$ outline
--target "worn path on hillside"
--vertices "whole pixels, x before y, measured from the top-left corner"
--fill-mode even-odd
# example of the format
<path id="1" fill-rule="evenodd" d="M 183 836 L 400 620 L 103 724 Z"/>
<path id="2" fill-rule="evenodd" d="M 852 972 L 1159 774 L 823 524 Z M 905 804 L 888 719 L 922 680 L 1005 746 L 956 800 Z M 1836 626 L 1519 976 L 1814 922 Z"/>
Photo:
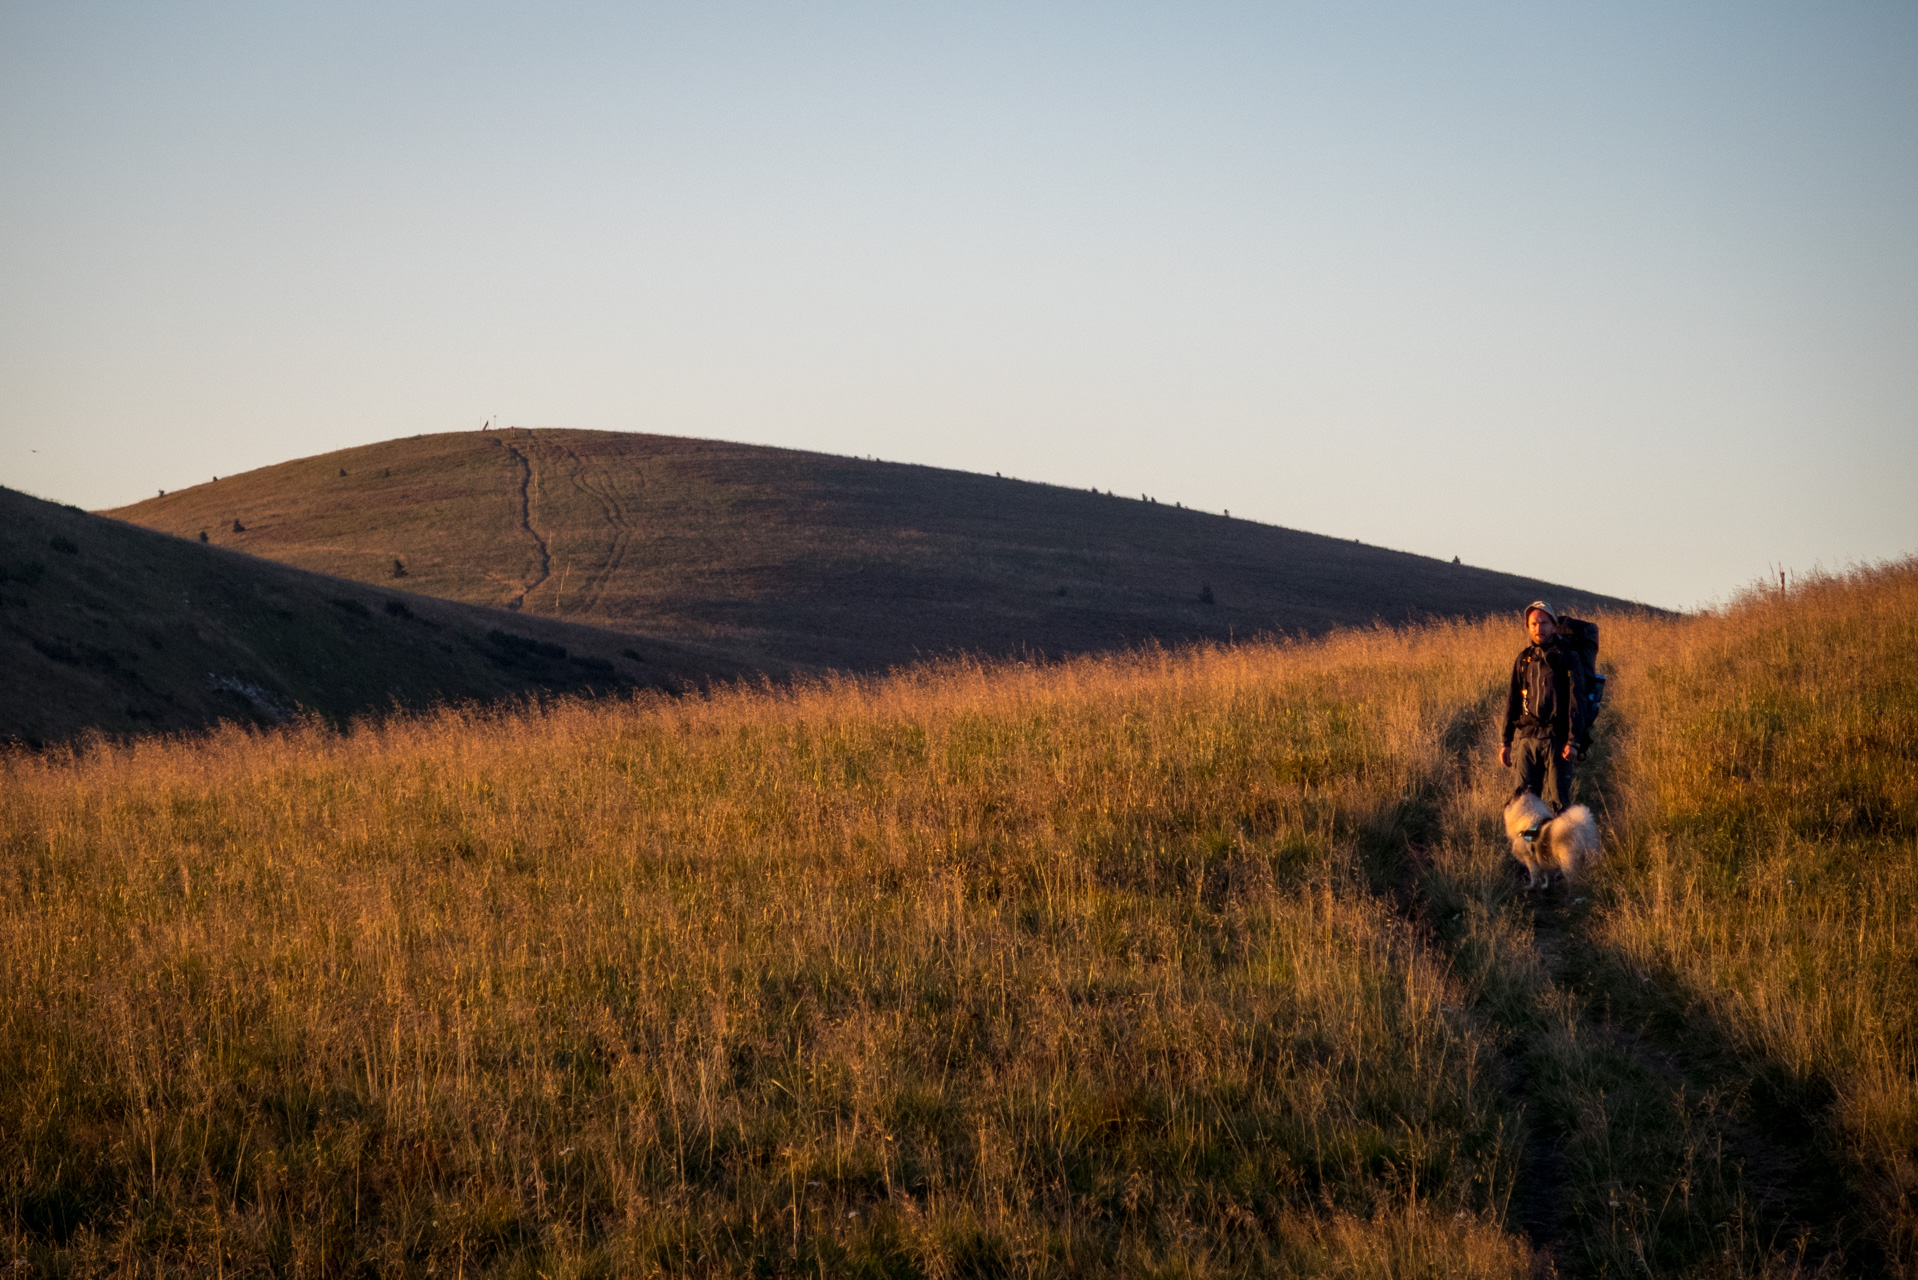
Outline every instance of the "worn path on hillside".
<path id="1" fill-rule="evenodd" d="M 1581 1033 L 1593 1037 L 1635 1075 L 1642 1091 L 1668 1104 L 1673 1124 L 1687 1127 L 1707 1145 L 1732 1202 L 1722 1220 L 1684 1223 L 1682 1253 L 1724 1252 L 1730 1237 L 1747 1232 L 1743 1246 L 1754 1258 L 1781 1254 L 1814 1273 L 1872 1274 L 1881 1258 L 1866 1258 L 1841 1221 L 1850 1209 L 1846 1174 L 1800 1135 L 1758 1122 L 1743 1095 L 1726 1092 L 1733 1052 L 1725 1045 L 1710 1045 L 1691 996 L 1666 974 L 1642 973 L 1604 937 L 1603 886 L 1594 883 L 1527 896 L 1533 941 L 1552 983 L 1570 997 Z M 1627 708 L 1608 709 L 1600 721 L 1601 737 L 1580 781 L 1580 797 L 1597 815 L 1609 856 L 1631 837 L 1614 766 L 1634 728 Z M 1694 1169 L 1672 1169 L 1672 1189 L 1688 1194 Z"/>
<path id="2" fill-rule="evenodd" d="M 569 463 L 568 480 L 576 491 L 596 504 L 611 535 L 603 558 L 581 587 L 573 611 L 584 616 L 596 611 L 608 584 L 623 568 L 633 533 L 628 509 L 620 496 L 617 483 L 609 470 L 602 463 L 585 461 L 573 447 L 561 444 L 561 452 Z"/>
<path id="3" fill-rule="evenodd" d="M 534 545 L 537 566 L 535 574 L 523 583 L 519 591 L 505 606 L 509 609 L 520 610 L 531 593 L 546 582 L 551 573 L 551 557 L 547 540 L 534 528 L 531 517 L 531 490 L 534 479 L 534 465 L 529 452 L 513 442 L 504 446 L 518 464 L 520 471 L 517 493 L 519 505 L 518 518 L 519 527 Z"/>
<path id="4" fill-rule="evenodd" d="M 1843 1174 L 1800 1147 L 1739 1118 L 1739 1099 L 1723 1096 L 1689 1036 L 1683 993 L 1662 988 L 1651 976 L 1629 980 L 1646 994 L 1639 1000 L 1618 997 L 1628 962 L 1607 952 L 1594 916 L 1602 880 L 1526 892 L 1498 821 L 1512 777 L 1495 763 L 1494 696 L 1461 713 L 1445 737 L 1445 767 L 1426 803 L 1437 841 L 1408 844 L 1393 895 L 1403 913 L 1446 953 L 1504 1047 L 1510 1096 L 1525 1125 L 1519 1176 L 1506 1210 L 1510 1228 L 1526 1235 L 1547 1274 L 1590 1275 L 1658 1272 L 1729 1262 L 1745 1274 L 1778 1266 L 1844 1273 L 1838 1227 Z M 1628 726 L 1614 711 L 1579 782 L 1579 799 L 1597 811 L 1608 853 L 1622 835 L 1611 822 L 1611 761 Z"/>

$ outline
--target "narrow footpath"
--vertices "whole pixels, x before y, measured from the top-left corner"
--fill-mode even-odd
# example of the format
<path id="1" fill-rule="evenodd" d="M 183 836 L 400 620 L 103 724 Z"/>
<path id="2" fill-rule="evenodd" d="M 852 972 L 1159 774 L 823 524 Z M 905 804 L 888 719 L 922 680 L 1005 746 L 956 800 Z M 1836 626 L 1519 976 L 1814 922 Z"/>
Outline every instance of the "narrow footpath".
<path id="1" fill-rule="evenodd" d="M 531 593 L 547 581 L 551 573 L 551 556 L 547 541 L 534 527 L 531 517 L 531 491 L 534 479 L 534 465 L 529 454 L 517 444 L 509 443 L 504 446 L 517 463 L 520 471 L 517 491 L 519 504 L 518 521 L 521 530 L 533 544 L 535 555 L 535 569 L 516 594 L 505 606 L 509 610 L 519 611 Z"/>
<path id="2" fill-rule="evenodd" d="M 1444 738 L 1446 763 L 1408 828 L 1432 833 L 1382 857 L 1381 873 L 1399 910 L 1445 957 L 1501 1051 L 1508 1095 L 1524 1129 L 1516 1178 L 1505 1211 L 1507 1228 L 1528 1238 L 1540 1275 L 1599 1276 L 1691 1274 L 1870 1275 L 1882 1260 L 1844 1232 L 1844 1174 L 1777 1125 L 1754 1123 L 1749 1097 L 1724 1093 L 1729 1049 L 1711 1053 L 1683 994 L 1658 975 L 1639 973 L 1603 942 L 1604 865 L 1586 881 L 1528 893 L 1499 822 L 1511 775 L 1497 765 L 1492 696 L 1462 711 Z M 1630 730 L 1614 714 L 1579 774 L 1577 798 L 1598 815 L 1609 856 L 1630 833 L 1612 827 L 1617 736 Z"/>

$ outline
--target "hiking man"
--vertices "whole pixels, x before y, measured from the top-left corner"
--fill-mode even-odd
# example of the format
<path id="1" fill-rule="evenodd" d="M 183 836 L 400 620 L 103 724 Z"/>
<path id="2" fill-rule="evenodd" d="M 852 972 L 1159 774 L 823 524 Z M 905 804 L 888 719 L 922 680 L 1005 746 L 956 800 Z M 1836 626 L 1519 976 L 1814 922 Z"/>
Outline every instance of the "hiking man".
<path id="1" fill-rule="evenodd" d="M 1501 766 L 1519 770 L 1519 784 L 1513 796 L 1529 791 L 1541 797 L 1556 814 L 1569 806 L 1574 765 L 1589 745 L 1590 729 L 1587 695 L 1580 661 L 1562 641 L 1558 616 L 1545 601 L 1535 601 L 1526 607 L 1525 617 L 1530 643 L 1516 658 L 1511 675 L 1499 757 Z"/>

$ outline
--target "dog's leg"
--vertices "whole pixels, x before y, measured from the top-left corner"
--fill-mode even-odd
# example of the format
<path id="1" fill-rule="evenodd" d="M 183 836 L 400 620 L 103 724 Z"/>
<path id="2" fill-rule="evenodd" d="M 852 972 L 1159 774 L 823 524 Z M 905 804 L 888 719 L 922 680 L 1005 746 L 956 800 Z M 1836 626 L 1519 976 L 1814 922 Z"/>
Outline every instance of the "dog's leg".
<path id="1" fill-rule="evenodd" d="M 1528 856 L 1529 850 L 1525 844 L 1515 838 L 1512 843 L 1511 854 L 1526 876 L 1525 890 L 1529 891 L 1532 887 L 1535 879 L 1535 867 Z"/>

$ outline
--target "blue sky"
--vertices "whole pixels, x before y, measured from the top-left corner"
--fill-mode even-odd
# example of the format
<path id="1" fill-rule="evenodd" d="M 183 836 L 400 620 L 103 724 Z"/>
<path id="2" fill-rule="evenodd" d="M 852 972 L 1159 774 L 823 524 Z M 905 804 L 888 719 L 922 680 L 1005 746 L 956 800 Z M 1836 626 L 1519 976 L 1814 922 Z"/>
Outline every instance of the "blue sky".
<path id="1" fill-rule="evenodd" d="M 0 483 L 93 508 L 352 443 L 499 422 L 696 435 L 860 454 L 1141 494 L 1683 607 L 1713 600 L 1780 565 L 1802 570 L 1918 551 L 1918 14 L 1911 4 L 1403 5 L 31 5 L 0 2 Z"/>

